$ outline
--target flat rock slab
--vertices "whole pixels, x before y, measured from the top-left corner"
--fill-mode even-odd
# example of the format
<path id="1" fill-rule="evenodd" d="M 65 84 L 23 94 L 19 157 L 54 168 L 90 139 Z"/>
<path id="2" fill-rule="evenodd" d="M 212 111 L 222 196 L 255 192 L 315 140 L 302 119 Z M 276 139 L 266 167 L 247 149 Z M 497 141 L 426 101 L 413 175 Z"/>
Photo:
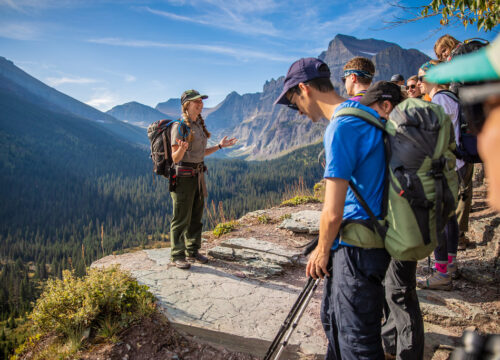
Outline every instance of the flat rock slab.
<path id="1" fill-rule="evenodd" d="M 252 237 L 248 238 L 231 238 L 222 242 L 220 245 L 226 247 L 238 249 L 248 249 L 278 256 L 287 258 L 294 263 L 298 262 L 299 257 L 301 254 L 301 252 L 297 250 L 292 250 L 271 242 L 260 240 L 259 240 Z"/>
<path id="2" fill-rule="evenodd" d="M 239 262 L 241 265 L 257 269 L 257 273 L 253 274 L 251 271 L 248 273 L 258 276 L 260 272 L 265 275 L 270 276 L 281 274 L 284 270 L 281 265 L 292 265 L 292 262 L 287 258 L 247 249 L 237 249 L 221 246 L 216 246 L 208 251 L 208 254 L 213 257 L 222 260 Z"/>
<path id="3" fill-rule="evenodd" d="M 279 228 L 289 230 L 298 233 L 319 234 L 319 223 L 321 211 L 309 210 L 304 210 L 299 212 L 293 213 L 289 219 L 285 219 L 279 226 Z"/>
<path id="4" fill-rule="evenodd" d="M 150 290 L 157 298 L 160 306 L 172 325 L 204 341 L 221 345 L 233 351 L 242 351 L 258 356 L 263 356 L 299 294 L 301 288 L 270 281 L 265 283 L 249 279 L 242 279 L 227 273 L 211 264 L 194 264 L 188 271 L 179 269 L 170 264 L 170 249 L 153 249 L 116 256 L 108 256 L 95 262 L 91 267 L 103 267 L 118 265 L 127 270 L 142 284 L 149 286 Z M 322 358 L 326 351 L 326 342 L 317 312 L 306 311 L 291 339 L 283 359 L 297 359 L 302 355 L 308 355 L 314 358 Z M 237 249 L 225 248 L 232 251 Z"/>
<path id="5" fill-rule="evenodd" d="M 458 292 L 452 291 L 428 290 L 419 289 L 417 292 L 424 321 L 431 323 L 449 326 L 457 326 L 464 327 L 468 326 L 475 317 L 489 318 L 489 315 L 484 312 L 481 307 L 468 302 L 463 299 Z"/>

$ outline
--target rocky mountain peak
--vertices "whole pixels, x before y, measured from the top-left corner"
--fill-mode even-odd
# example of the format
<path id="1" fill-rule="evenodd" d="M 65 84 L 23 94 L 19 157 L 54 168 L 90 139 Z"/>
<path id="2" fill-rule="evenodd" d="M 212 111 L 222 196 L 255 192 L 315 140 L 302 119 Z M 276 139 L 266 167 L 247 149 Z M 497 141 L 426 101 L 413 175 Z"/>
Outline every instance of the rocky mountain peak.
<path id="1" fill-rule="evenodd" d="M 264 93 L 269 92 L 273 92 L 277 90 L 277 89 L 281 91 L 284 82 L 285 76 L 280 76 L 282 77 L 278 77 L 276 80 L 273 78 L 270 80 L 266 81 L 263 87 L 263 91 Z"/>

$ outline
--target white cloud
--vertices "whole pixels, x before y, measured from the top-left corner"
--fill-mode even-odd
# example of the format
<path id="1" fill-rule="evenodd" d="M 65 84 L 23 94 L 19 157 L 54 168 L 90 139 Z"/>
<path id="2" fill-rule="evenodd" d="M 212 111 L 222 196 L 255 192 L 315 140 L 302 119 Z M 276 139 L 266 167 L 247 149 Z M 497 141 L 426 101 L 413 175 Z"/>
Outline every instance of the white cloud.
<path id="1" fill-rule="evenodd" d="M 119 97 L 113 93 L 109 90 L 104 88 L 97 88 L 99 89 L 94 89 L 94 93 L 90 100 L 86 101 L 85 103 L 90 106 L 94 107 L 102 111 L 106 111 L 110 109 L 115 105 L 119 104 Z"/>
<path id="2" fill-rule="evenodd" d="M 237 48 L 232 46 L 212 45 L 198 44 L 181 44 L 158 42 L 146 40 L 131 40 L 115 38 L 102 38 L 98 39 L 89 39 L 88 42 L 116 46 L 120 46 L 144 48 L 154 47 L 159 48 L 173 48 L 198 51 L 221 54 L 230 56 L 241 60 L 256 59 L 263 59 L 280 62 L 289 62 L 294 60 L 296 58 L 293 57 L 261 51 Z"/>
<path id="3" fill-rule="evenodd" d="M 100 80 L 88 78 L 80 78 L 62 77 L 58 78 L 52 77 L 50 77 L 46 79 L 47 83 L 52 86 L 56 86 L 64 84 L 89 84 L 101 82 Z"/>
<path id="4" fill-rule="evenodd" d="M 4 23 L 0 25 L 0 37 L 17 40 L 33 40 L 37 39 L 40 33 L 39 29 L 36 25 L 27 23 Z"/>
<path id="5" fill-rule="evenodd" d="M 300 28 L 300 34 L 308 34 L 308 37 L 319 40 L 321 37 L 325 38 L 325 34 L 332 34 L 326 38 L 331 39 L 336 33 L 351 34 L 355 35 L 361 31 L 364 33 L 372 27 L 381 26 L 383 19 L 391 18 L 398 10 L 385 0 L 374 0 L 370 2 L 365 1 L 361 7 L 359 2 L 351 2 L 345 10 L 340 15 L 327 20 L 323 19 L 324 15 L 321 11 L 321 4 L 317 4 L 316 7 L 312 7 L 302 13 L 303 20 L 297 23 Z M 336 6 L 332 4 L 328 6 Z"/>
<path id="6" fill-rule="evenodd" d="M 190 4 L 195 12 L 185 16 L 166 11 L 145 7 L 144 9 L 150 13 L 178 21 L 195 23 L 207 26 L 225 29 L 240 33 L 256 35 L 278 36 L 282 35 L 275 27 L 273 23 L 261 17 L 262 13 L 268 14 L 275 8 L 275 4 L 271 1 L 254 1 L 250 2 L 232 1 L 205 0 L 201 5 L 199 0 Z M 203 11 L 202 14 L 197 12 Z"/>

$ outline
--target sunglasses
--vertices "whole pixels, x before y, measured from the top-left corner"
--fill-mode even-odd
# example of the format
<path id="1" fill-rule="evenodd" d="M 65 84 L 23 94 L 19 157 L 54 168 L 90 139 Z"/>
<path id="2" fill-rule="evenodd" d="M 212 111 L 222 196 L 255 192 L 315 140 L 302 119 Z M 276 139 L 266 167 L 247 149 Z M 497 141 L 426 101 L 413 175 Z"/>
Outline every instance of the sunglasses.
<path id="1" fill-rule="evenodd" d="M 413 89 L 417 88 L 416 87 L 416 85 L 415 84 L 411 84 L 413 85 L 406 86 L 406 90 Z"/>
<path id="2" fill-rule="evenodd" d="M 289 98 L 287 93 L 287 98 L 289 102 L 289 104 L 287 105 L 290 109 L 298 111 L 299 109 L 295 103 L 293 103 L 293 98 L 296 93 L 298 93 L 298 86 L 294 86 L 296 87 L 291 88 L 288 93 L 290 94 Z"/>
<path id="3" fill-rule="evenodd" d="M 418 76 L 418 78 L 417 78 L 419 82 L 423 82 L 424 81 L 424 77 L 426 76 Z"/>

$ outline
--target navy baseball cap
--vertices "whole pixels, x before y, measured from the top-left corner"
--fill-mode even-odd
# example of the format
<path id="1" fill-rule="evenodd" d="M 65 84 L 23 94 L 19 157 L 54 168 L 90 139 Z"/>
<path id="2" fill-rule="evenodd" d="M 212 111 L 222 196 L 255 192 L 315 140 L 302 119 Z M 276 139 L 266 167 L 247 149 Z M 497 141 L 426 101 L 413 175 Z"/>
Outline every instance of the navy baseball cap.
<path id="1" fill-rule="evenodd" d="M 274 104 L 291 105 L 286 96 L 286 93 L 292 88 L 296 86 L 300 83 L 304 83 L 317 78 L 330 78 L 331 74 L 327 64 L 316 58 L 302 58 L 292 64 L 287 73 L 284 83 L 283 91 L 282 92 L 274 103 Z"/>

